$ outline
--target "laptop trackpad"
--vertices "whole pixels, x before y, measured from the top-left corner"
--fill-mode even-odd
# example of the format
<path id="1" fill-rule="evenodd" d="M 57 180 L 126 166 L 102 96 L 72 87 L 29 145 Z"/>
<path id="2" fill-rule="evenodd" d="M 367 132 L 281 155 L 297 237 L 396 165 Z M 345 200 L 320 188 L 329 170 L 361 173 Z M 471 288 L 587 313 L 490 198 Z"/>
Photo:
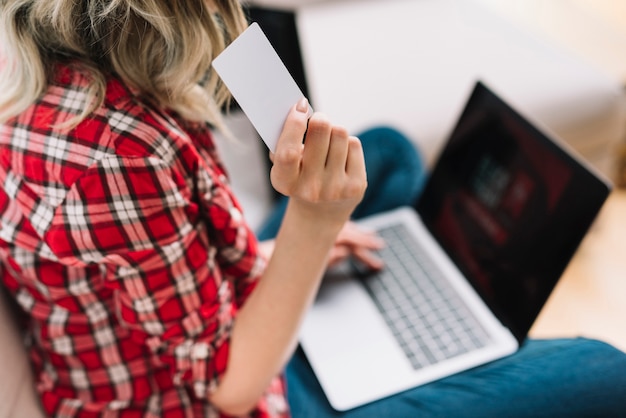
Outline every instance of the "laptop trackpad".
<path id="1" fill-rule="evenodd" d="M 300 342 L 322 386 L 326 388 L 335 387 L 325 393 L 339 393 L 345 391 L 362 394 L 366 398 L 375 395 L 381 396 L 379 388 L 372 387 L 372 381 L 392 381 L 397 388 L 384 387 L 389 394 L 406 385 L 407 379 L 412 379 L 412 367 L 363 285 L 349 276 L 349 268 L 345 266 L 327 275 L 318 294 L 317 299 L 303 323 Z M 341 370 L 341 374 L 325 375 L 323 370 Z M 324 367 L 316 367 L 316 362 L 325 362 Z M 343 381 L 339 376 L 347 376 L 350 381 Z"/>

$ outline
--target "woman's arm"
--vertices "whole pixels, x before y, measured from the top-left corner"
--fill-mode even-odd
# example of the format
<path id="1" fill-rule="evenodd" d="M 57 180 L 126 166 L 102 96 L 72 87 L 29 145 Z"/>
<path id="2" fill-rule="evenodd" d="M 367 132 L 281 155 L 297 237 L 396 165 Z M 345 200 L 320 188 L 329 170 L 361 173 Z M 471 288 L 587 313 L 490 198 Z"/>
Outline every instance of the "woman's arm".
<path id="1" fill-rule="evenodd" d="M 339 264 L 348 258 L 351 257 L 363 264 L 366 268 L 372 271 L 381 270 L 384 266 L 383 260 L 378 257 L 375 251 L 379 250 L 385 246 L 385 241 L 373 231 L 360 227 L 356 222 L 347 221 L 339 233 L 335 242 L 329 253 L 327 268 L 333 267 Z M 275 244 L 275 239 L 260 241 L 258 247 L 259 252 L 268 260 L 271 258 Z"/>
<path id="2" fill-rule="evenodd" d="M 278 191 L 291 197 L 280 231 L 277 236 L 273 253 L 263 277 L 240 311 L 232 331 L 228 365 L 220 383 L 210 397 L 212 402 L 226 413 L 237 415 L 247 412 L 255 405 L 272 378 L 281 371 L 292 353 L 297 341 L 298 329 L 304 314 L 311 304 L 326 266 L 329 252 L 351 213 L 362 197 L 366 186 L 366 177 L 362 150 L 358 139 L 349 136 L 346 130 L 332 125 L 320 114 L 313 115 L 307 124 L 308 103 L 302 101 L 290 112 L 273 157 L 272 183 Z M 304 137 L 306 145 L 301 145 Z"/>

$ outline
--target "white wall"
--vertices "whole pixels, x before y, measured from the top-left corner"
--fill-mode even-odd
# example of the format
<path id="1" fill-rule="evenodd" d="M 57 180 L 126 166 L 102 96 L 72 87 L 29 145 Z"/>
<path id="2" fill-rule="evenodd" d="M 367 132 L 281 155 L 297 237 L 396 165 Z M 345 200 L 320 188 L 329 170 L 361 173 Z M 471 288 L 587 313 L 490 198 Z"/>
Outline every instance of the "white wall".
<path id="1" fill-rule="evenodd" d="M 537 37 L 557 43 L 582 57 L 607 74 L 626 85 L 626 1 L 622 0 L 477 0 L 490 8 L 533 32 Z"/>

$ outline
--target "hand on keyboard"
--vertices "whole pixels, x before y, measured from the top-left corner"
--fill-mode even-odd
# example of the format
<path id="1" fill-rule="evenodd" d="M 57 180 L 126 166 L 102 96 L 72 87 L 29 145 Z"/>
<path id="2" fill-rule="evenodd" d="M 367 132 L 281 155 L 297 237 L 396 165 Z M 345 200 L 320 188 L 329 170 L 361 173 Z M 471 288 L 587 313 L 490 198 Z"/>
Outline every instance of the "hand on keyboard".
<path id="1" fill-rule="evenodd" d="M 381 259 L 374 252 L 384 247 L 385 243 L 376 233 L 365 229 L 350 221 L 348 221 L 340 232 L 333 248 L 330 253 L 328 267 L 333 267 L 350 257 L 363 266 L 363 268 L 369 271 L 376 271 L 382 269 L 384 265 Z"/>

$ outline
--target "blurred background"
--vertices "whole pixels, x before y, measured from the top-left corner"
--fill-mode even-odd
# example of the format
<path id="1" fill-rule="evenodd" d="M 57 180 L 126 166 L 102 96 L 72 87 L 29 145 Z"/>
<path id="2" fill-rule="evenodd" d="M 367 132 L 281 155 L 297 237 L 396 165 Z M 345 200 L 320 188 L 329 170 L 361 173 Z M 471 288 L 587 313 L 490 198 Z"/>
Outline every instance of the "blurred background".
<path id="1" fill-rule="evenodd" d="M 253 0 L 247 3 L 251 20 L 259 21 L 292 74 L 313 105 L 356 131 L 375 123 L 389 123 L 407 132 L 416 142 L 428 161 L 432 162 L 476 78 L 483 79 L 516 106 L 562 139 L 615 184 L 615 189 L 558 285 L 532 330 L 532 337 L 584 336 L 600 338 L 626 350 L 626 180 L 626 1 L 619 0 Z"/>

